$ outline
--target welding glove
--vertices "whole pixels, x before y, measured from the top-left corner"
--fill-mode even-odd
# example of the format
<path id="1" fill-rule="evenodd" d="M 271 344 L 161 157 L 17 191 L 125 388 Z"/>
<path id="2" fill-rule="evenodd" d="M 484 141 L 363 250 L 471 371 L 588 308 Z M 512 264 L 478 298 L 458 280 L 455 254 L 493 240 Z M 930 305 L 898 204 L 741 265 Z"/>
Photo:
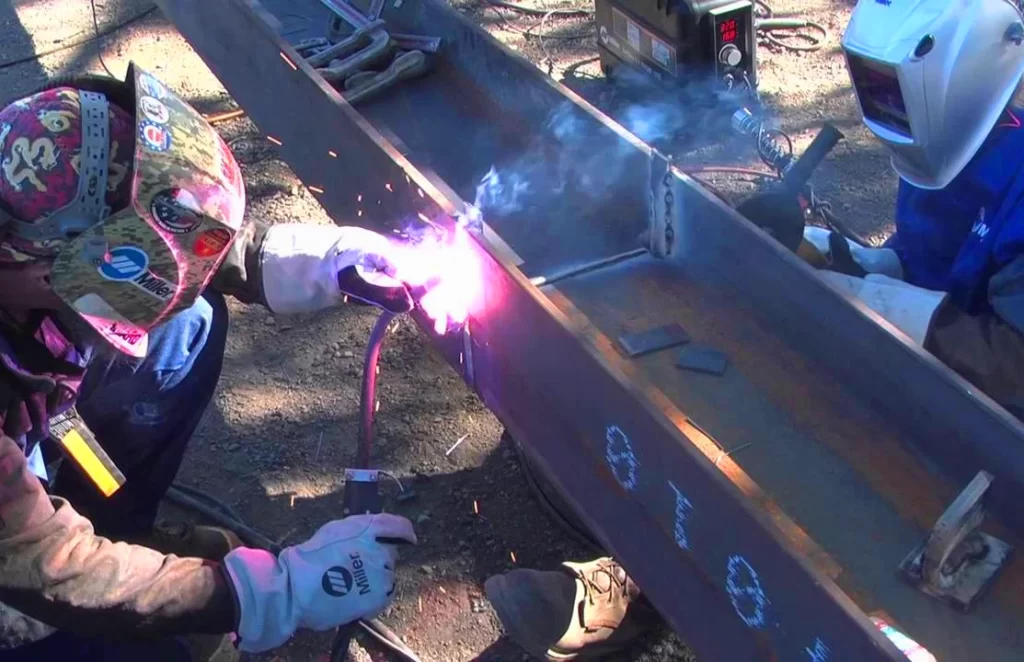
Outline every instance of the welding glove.
<path id="1" fill-rule="evenodd" d="M 233 585 L 238 601 L 240 615 L 237 633 L 241 651 L 261 652 L 281 646 L 300 628 L 322 632 L 357 620 L 375 617 L 386 608 L 394 592 L 397 544 L 416 544 L 416 537 L 412 524 L 405 518 L 390 514 L 352 516 L 327 523 L 307 542 L 285 549 L 276 557 L 267 551 L 241 547 L 228 554 L 223 563 Z"/>
<path id="2" fill-rule="evenodd" d="M 863 303 L 902 331 L 916 343 L 923 346 L 928 331 L 935 313 L 946 297 L 946 293 L 917 287 L 896 279 L 880 274 L 870 274 L 862 278 L 852 276 L 831 271 L 823 271 L 818 273 L 822 279 L 836 287 L 844 294 Z"/>
<path id="3" fill-rule="evenodd" d="M 397 269 L 394 247 L 386 236 L 358 227 L 339 227 L 331 225 L 296 224 L 274 225 L 268 230 L 261 253 L 262 283 L 265 299 L 272 312 L 284 314 L 316 311 L 342 303 L 348 297 L 397 313 L 407 312 L 414 306 L 409 291 L 394 275 Z"/>
<path id="4" fill-rule="evenodd" d="M 804 241 L 798 253 L 813 266 L 853 276 L 863 277 L 869 274 L 880 274 L 900 280 L 904 277 L 901 263 L 895 251 L 887 248 L 875 248 L 861 246 L 837 233 L 824 228 L 808 226 L 803 231 Z"/>

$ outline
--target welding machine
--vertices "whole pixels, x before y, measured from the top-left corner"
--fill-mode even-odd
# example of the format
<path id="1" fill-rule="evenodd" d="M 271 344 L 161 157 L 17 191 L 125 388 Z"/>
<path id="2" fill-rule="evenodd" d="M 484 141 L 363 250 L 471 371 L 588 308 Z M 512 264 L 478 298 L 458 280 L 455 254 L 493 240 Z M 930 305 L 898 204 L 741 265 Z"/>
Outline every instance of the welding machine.
<path id="1" fill-rule="evenodd" d="M 743 85 L 756 89 L 756 40 L 754 18 L 754 3 L 750 0 L 594 0 L 601 68 L 609 78 L 616 66 L 624 63 L 632 67 L 641 69 L 663 80 L 677 81 L 684 84 L 712 76 L 725 82 L 726 86 Z"/>

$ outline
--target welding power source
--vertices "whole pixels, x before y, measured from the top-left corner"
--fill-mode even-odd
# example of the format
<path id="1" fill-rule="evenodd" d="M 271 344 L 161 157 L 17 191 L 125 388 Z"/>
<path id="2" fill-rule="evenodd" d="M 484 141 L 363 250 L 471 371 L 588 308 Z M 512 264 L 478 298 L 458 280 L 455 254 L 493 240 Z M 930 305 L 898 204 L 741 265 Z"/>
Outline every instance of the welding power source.
<path id="1" fill-rule="evenodd" d="M 624 64 L 641 69 L 661 79 L 678 81 L 684 83 L 713 76 L 730 84 L 745 84 L 756 87 L 756 41 L 753 0 L 595 0 L 595 8 L 601 65 L 607 76 L 617 65 Z"/>

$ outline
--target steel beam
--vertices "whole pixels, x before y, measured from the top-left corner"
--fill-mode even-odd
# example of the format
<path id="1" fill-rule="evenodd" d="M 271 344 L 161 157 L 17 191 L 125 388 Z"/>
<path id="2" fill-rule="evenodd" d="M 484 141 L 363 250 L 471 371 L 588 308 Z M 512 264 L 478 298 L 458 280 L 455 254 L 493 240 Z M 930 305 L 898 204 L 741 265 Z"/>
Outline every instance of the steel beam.
<path id="1" fill-rule="evenodd" d="M 484 294 L 465 332 L 434 338 L 435 345 L 542 466 L 609 550 L 621 559 L 661 613 L 704 660 L 902 660 L 902 654 L 872 626 L 863 609 L 884 605 L 857 604 L 834 581 L 843 571 L 737 467 L 708 451 L 714 444 L 639 368 L 616 353 L 609 339 L 571 299 L 558 291 L 539 291 L 506 256 L 508 252 L 483 235 L 475 238 L 484 273 Z M 348 224 L 358 219 L 379 230 L 414 215 L 453 215 L 464 204 L 448 185 L 427 168 L 415 167 L 408 156 L 307 66 L 275 32 L 275 20 L 255 0 L 158 0 L 159 5 L 257 125 L 282 143 L 280 153 L 335 219 Z M 963 383 L 918 351 L 890 338 L 871 313 L 848 306 L 824 283 L 803 284 L 809 273 L 718 202 L 686 182 L 686 199 L 695 221 L 677 230 L 676 241 L 694 273 L 711 260 L 754 261 L 756 266 L 724 276 L 723 293 L 748 288 L 763 300 L 778 286 L 781 300 L 805 318 L 810 308 L 825 307 L 848 326 L 869 336 L 851 350 L 865 360 L 877 348 L 974 424 L 1003 441 L 1021 440 L 1020 431 L 987 403 L 954 394 Z M 562 93 L 555 84 L 539 83 L 529 95 L 503 91 L 497 71 L 508 52 L 475 32 L 470 49 L 487 62 L 488 74 L 479 78 L 514 105 Z M 972 461 L 993 456 L 959 428 L 948 444 L 972 450 Z M 639 258 L 619 266 L 678 276 L 675 265 L 635 263 Z M 937 411 L 921 429 L 963 425 Z M 416 10 L 439 15 L 451 11 L 430 0 L 421 0 Z M 1017 471 L 1020 454 L 1003 448 L 1004 470 Z M 472 30 L 453 15 L 444 19 L 456 31 Z M 936 408 L 911 396 L 919 414 Z M 507 71 L 525 71 L 528 65 L 510 62 Z M 825 341 L 809 345 L 814 352 L 827 347 Z M 755 273 L 760 282 L 738 282 Z M 780 325 L 792 324 L 779 309 Z"/>

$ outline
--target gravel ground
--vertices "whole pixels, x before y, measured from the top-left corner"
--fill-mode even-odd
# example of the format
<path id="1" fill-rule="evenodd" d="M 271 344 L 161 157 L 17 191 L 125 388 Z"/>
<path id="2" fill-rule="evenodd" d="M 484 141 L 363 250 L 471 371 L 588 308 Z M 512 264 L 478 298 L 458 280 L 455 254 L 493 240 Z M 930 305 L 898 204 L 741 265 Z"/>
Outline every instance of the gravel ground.
<path id="1" fill-rule="evenodd" d="M 517 565 L 550 569 L 562 560 L 590 558 L 590 552 L 565 537 L 547 518 L 526 487 L 512 450 L 500 442 L 501 427 L 410 323 L 404 323 L 388 338 L 382 359 L 380 429 L 376 461 L 415 489 L 418 497 L 394 508 L 416 522 L 421 544 L 403 556 L 396 602 L 385 618 L 426 661 L 530 660 L 502 636 L 496 619 L 481 595 L 484 578 Z M 299 318 L 276 318 L 264 310 L 231 302 L 232 324 L 221 385 L 189 450 L 180 479 L 216 494 L 240 512 L 250 524 L 283 543 L 300 542 L 324 522 L 340 515 L 341 469 L 353 455 L 361 359 L 375 314 L 367 308 L 347 307 Z M 796 53 L 770 46 L 760 48 L 761 90 L 800 152 L 825 120 L 834 122 L 848 137 L 815 174 L 816 189 L 857 231 L 879 237 L 886 232 L 896 184 L 879 149 L 860 124 L 837 43 L 853 2 L 849 0 L 776 0 L 776 16 L 802 15 L 826 26 L 831 34 L 820 52 Z M 96 43 L 78 44 L 94 31 L 88 2 L 80 0 L 17 0 L 0 6 L 3 35 L 0 52 L 0 85 L 11 97 L 30 91 L 49 77 L 102 69 Z M 155 73 L 205 113 L 232 107 L 228 95 L 170 24 L 144 0 L 96 0 L 100 31 L 144 15 L 99 41 L 107 67 L 121 76 L 130 58 Z M 541 19 L 467 0 L 456 0 L 457 7 L 551 75 L 574 85 L 598 76 L 593 23 L 586 17 Z M 252 216 L 277 222 L 332 222 L 245 118 L 221 125 L 234 144 L 246 178 Z M 657 635 L 615 660 L 691 660 L 685 646 L 672 635 Z M 303 634 L 265 660 L 325 660 L 329 635 Z M 558 3 L 533 0 L 537 8 L 591 7 L 581 0 Z M 448 456 L 445 452 L 462 437 L 466 440 Z"/>

